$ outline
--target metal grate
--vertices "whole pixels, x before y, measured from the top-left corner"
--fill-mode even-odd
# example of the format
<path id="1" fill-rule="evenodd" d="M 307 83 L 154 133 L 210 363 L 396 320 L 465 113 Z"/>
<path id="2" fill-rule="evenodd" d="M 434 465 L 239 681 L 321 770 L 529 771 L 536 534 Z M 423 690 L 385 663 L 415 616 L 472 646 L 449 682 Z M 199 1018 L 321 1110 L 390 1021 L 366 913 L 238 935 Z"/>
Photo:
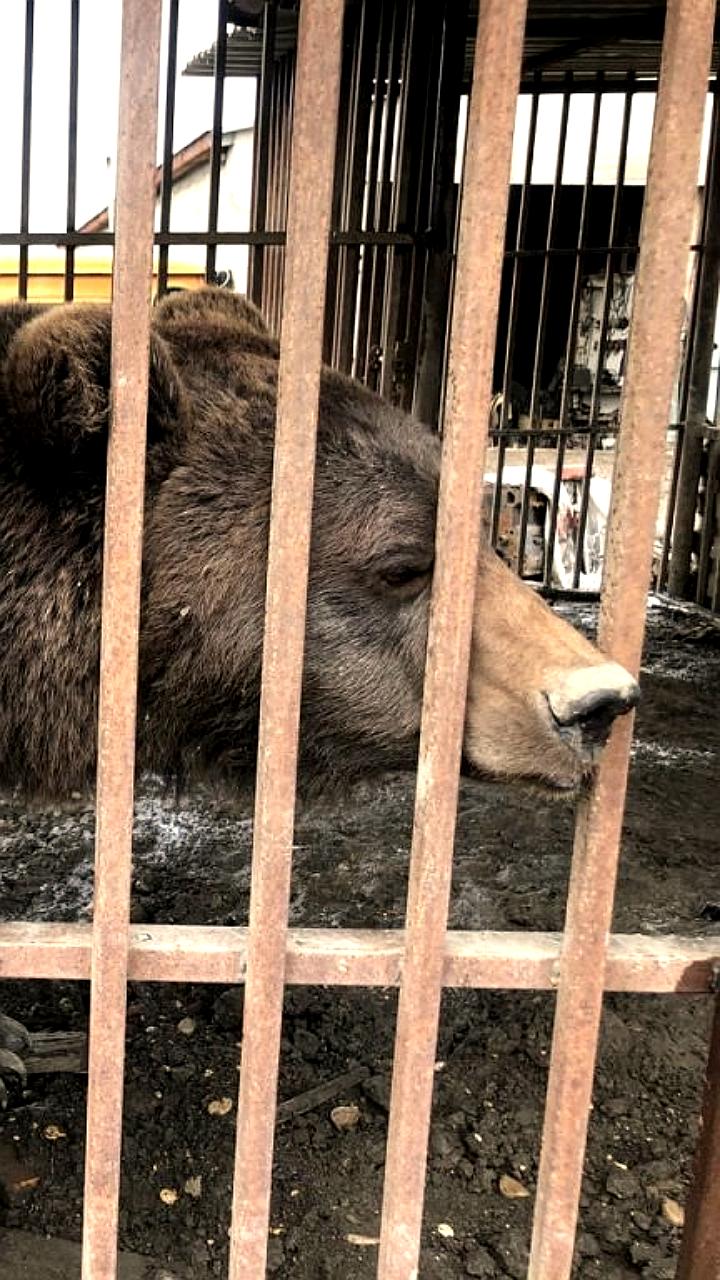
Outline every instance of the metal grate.
<path id="1" fill-rule="evenodd" d="M 405 932 L 287 929 L 314 450 L 327 281 L 341 293 L 342 272 L 328 266 L 342 58 L 343 0 L 301 0 L 297 70 L 261 93 L 260 123 L 272 138 L 267 168 L 255 171 L 275 210 L 287 203 L 287 249 L 262 228 L 243 242 L 272 246 L 253 266 L 253 284 L 281 315 L 282 344 L 273 488 L 250 919 L 249 929 L 129 925 L 136 689 L 161 0 L 124 0 L 113 314 L 112 385 L 113 430 L 108 471 L 102 642 L 95 912 L 93 926 L 0 924 L 0 974 L 5 977 L 91 977 L 92 991 L 83 1280 L 114 1280 L 116 1263 L 126 985 L 128 980 L 246 982 L 230 1265 L 232 1280 L 260 1280 L 265 1271 L 282 996 L 286 982 L 398 986 L 400 991 L 378 1280 L 411 1280 L 417 1272 L 439 1004 L 445 985 L 557 988 L 557 1006 L 529 1279 L 566 1280 L 570 1273 L 603 992 L 610 990 L 712 992 L 717 977 L 717 942 L 609 935 L 631 736 L 629 720 L 617 726 L 577 828 L 565 934 L 448 932 L 447 915 L 487 425 L 476 406 L 490 404 L 515 106 L 521 71 L 526 0 L 489 0 L 480 7 L 450 335 L 437 553 Z M 639 668 L 665 432 L 673 390 L 715 6 L 713 0 L 669 0 L 636 287 L 601 616 L 601 640 L 608 653 L 634 671 Z M 710 1062 L 703 1134 L 681 1260 L 682 1280 L 716 1280 L 720 1270 L 720 1050 L 716 1023 Z M 413 31 L 393 14 L 386 35 L 363 43 L 397 71 Z M 29 143 L 24 145 L 20 291 L 27 289 L 27 210 Z M 30 135 L 33 3 L 27 0 L 25 137 Z M 293 103 L 291 162 L 282 164 L 288 131 L 274 132 L 274 120 Z M 217 86 L 212 154 L 217 160 L 223 89 Z M 370 252 L 370 293 L 385 298 L 385 286 Z M 68 200 L 68 279 L 72 278 L 74 208 Z M 401 244 L 391 240 L 387 272 L 394 273 Z M 172 150 L 166 138 L 162 220 Z M 209 246 L 220 243 L 211 202 Z M 177 37 L 177 5 L 171 5 L 171 44 Z M 332 344 L 348 342 L 341 326 L 332 332 Z M 224 27 L 227 0 L 219 0 L 219 30 Z M 176 242 L 164 229 L 156 242 Z"/>

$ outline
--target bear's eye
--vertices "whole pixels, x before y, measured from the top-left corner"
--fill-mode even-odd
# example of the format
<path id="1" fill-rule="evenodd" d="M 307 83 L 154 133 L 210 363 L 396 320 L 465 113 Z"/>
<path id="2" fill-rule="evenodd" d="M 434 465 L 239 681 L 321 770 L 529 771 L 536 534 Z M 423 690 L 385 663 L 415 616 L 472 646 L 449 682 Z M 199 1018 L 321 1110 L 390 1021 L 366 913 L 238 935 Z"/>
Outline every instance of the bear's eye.
<path id="1" fill-rule="evenodd" d="M 384 566 L 380 571 L 380 577 L 385 587 L 389 588 L 396 594 L 405 598 L 412 597 L 419 594 L 429 583 L 431 579 L 434 561 L 430 560 L 400 562 Z"/>

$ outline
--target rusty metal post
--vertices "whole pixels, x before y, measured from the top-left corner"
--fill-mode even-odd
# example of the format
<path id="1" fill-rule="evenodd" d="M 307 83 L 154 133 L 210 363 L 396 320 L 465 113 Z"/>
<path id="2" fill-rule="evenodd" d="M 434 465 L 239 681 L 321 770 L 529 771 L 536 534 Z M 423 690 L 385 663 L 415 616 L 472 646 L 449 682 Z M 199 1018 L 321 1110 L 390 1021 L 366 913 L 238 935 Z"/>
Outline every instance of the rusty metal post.
<path id="1" fill-rule="evenodd" d="M 599 634 L 600 645 L 633 672 L 639 671 L 660 482 L 664 463 L 665 434 L 679 355 L 683 294 L 693 218 L 699 150 L 714 24 L 715 0 L 669 0 L 656 112 L 624 398 Z M 578 818 L 549 1079 L 529 1275 L 529 1280 L 566 1280 L 570 1276 L 598 1036 L 623 813 L 632 725 L 630 716 L 616 726 L 589 799 L 582 804 Z"/>
<path id="2" fill-rule="evenodd" d="M 450 351 L 436 553 L 406 923 L 406 948 L 398 1012 L 378 1274 L 380 1280 L 410 1280 L 417 1276 L 427 1149 L 457 802 L 457 794 L 480 526 L 483 465 L 489 405 L 513 130 L 524 34 L 525 0 L 489 0 L 481 6 L 477 35 Z"/>
<path id="3" fill-rule="evenodd" d="M 676 1280 L 717 1280 L 720 1275 L 720 998 L 716 998 L 702 1117 L 702 1127 L 695 1162 L 693 1178 L 681 1248 L 681 1254 Z"/>
<path id="4" fill-rule="evenodd" d="M 265 1272 L 290 885 L 298 738 L 313 481 L 339 85 L 343 0 L 304 0 L 301 6 L 292 153 L 267 587 L 247 972 L 229 1273 L 232 1280 L 261 1280 Z"/>
<path id="5" fill-rule="evenodd" d="M 122 1121 L 128 935 L 130 898 L 141 559 L 142 544 L 154 194 L 159 54 L 162 0 L 124 0 L 117 170 L 116 238 L 111 369 L 111 428 L 108 456 L 101 641 L 94 925 L 91 972 L 90 1048 L 82 1272 L 83 1280 L 115 1280 Z"/>

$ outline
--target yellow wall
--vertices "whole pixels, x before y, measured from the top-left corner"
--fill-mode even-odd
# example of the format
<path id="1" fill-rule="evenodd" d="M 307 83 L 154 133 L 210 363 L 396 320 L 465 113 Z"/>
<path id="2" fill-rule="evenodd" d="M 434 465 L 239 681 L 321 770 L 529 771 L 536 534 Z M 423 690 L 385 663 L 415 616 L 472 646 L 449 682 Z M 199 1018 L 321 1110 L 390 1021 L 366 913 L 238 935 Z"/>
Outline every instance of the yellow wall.
<path id="1" fill-rule="evenodd" d="M 65 256 L 57 259 L 32 258 L 29 263 L 28 276 L 28 299 L 39 303 L 55 303 L 64 301 Z M 111 298 L 112 266 L 110 257 L 106 259 L 76 259 L 74 270 L 74 296 L 78 301 L 107 301 Z M 170 286 L 187 289 L 197 288 L 204 284 L 204 276 L 199 266 L 170 265 L 168 280 Z M 7 260 L 0 259 L 0 301 L 18 299 L 18 260 L 14 257 Z M 157 264 L 155 264 L 153 294 L 157 287 Z"/>

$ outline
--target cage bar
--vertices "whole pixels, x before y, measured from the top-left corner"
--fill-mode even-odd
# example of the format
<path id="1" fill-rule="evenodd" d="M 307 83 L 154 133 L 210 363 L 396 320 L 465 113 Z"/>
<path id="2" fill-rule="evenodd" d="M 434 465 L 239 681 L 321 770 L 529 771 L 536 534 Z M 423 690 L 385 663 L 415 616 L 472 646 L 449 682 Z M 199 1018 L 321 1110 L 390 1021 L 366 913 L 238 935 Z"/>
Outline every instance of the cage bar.
<path id="1" fill-rule="evenodd" d="M 34 0 L 26 0 L 24 59 L 21 173 L 20 232 L 27 234 L 29 229 L 30 176 L 32 124 L 34 24 L 35 13 Z M 21 240 L 19 250 L 18 287 L 19 297 L 25 299 L 28 293 L 28 245 Z M 19 243 L 15 237 L 11 243 Z"/>
<path id="2" fill-rule="evenodd" d="M 217 37 L 215 47 L 214 91 L 208 216 L 208 232 L 217 232 L 219 205 L 219 194 L 222 154 L 223 114 L 227 45 L 228 0 L 218 0 Z M 208 243 L 206 258 L 206 278 L 209 283 L 214 281 L 216 258 L 216 244 Z"/>
<path id="3" fill-rule="evenodd" d="M 681 309 L 688 249 L 691 242 L 697 168 L 715 13 L 715 0 L 669 0 L 661 75 L 655 116 L 650 170 L 643 219 L 643 245 L 634 300 L 632 340 L 623 400 L 622 419 L 599 631 L 600 646 L 633 672 L 639 671 L 660 482 L 664 463 L 665 435 L 679 351 Z M 583 803 L 578 816 L 545 1115 L 529 1275 L 529 1280 L 565 1280 L 570 1275 L 601 1011 L 607 941 L 612 913 L 632 729 L 630 717 L 615 727 L 588 801 Z"/>
<path id="4" fill-rule="evenodd" d="M 72 0 L 70 15 L 70 66 L 68 120 L 68 158 L 67 183 L 66 228 L 68 233 L 75 232 L 76 208 L 77 163 L 78 101 L 79 69 L 79 0 Z M 66 248 L 65 261 L 64 296 L 66 301 L 72 300 L 74 293 L 74 279 L 75 247 L 69 244 Z"/>
<path id="5" fill-rule="evenodd" d="M 125 0 L 123 13 L 117 171 L 116 232 L 111 370 L 111 413 L 105 522 L 98 746 L 95 891 L 91 968 L 90 1044 L 82 1265 L 82 1280 L 115 1280 L 121 1147 L 128 932 L 130 902 L 140 589 L 147 401 L 155 155 L 157 124 L 159 49 L 162 0 Z"/>
<path id="6" fill-rule="evenodd" d="M 275 0 L 265 0 L 263 9 L 261 73 L 257 85 L 254 145 L 251 226 L 253 231 L 266 230 L 267 208 L 271 90 L 275 59 L 275 42 L 277 9 Z M 264 268 L 264 249 L 257 245 L 249 255 L 248 272 L 248 294 L 258 306 L 262 304 Z"/>
<path id="7" fill-rule="evenodd" d="M 624 190 L 628 145 L 635 81 L 631 75 L 626 86 L 618 165 L 614 190 L 603 283 L 602 317 L 598 342 L 598 358 L 593 380 L 589 418 L 591 425 L 597 422 L 599 401 L 606 356 L 606 347 L 615 270 L 615 258 L 618 249 L 617 238 Z M 576 589 L 579 585 L 582 567 L 589 506 L 590 491 L 595 454 L 595 436 L 590 436 L 588 440 L 576 543 L 572 586 Z"/>
<path id="8" fill-rule="evenodd" d="M 700 1136 L 695 1162 L 693 1183 L 688 1205 L 676 1280 L 716 1280 L 720 1272 L 720 1164 L 720 998 L 716 998 Z M 720 964 L 715 965 L 716 987 L 720 969 Z"/>
<path id="9" fill-rule="evenodd" d="M 269 545 L 247 970 L 229 1270 L 231 1280 L 259 1280 L 265 1270 L 285 964 L 285 945 L 288 920 L 309 547 L 329 230 L 335 153 L 343 7 L 342 0 L 304 0 L 301 8 L 289 202 L 287 263 L 283 311 Z"/>
<path id="10" fill-rule="evenodd" d="M 532 96 L 525 164 L 518 216 L 515 250 L 512 255 L 510 305 L 506 339 L 502 388 L 500 427 L 498 442 L 497 471 L 492 504 L 490 540 L 494 547 L 497 543 L 502 495 L 502 478 L 507 444 L 503 433 L 508 423 L 508 407 L 510 402 L 512 374 L 520 299 L 520 289 L 524 247 L 528 224 L 531 181 L 539 108 L 539 91 L 541 80 L 539 72 L 536 77 Z"/>
<path id="11" fill-rule="evenodd" d="M 703 459 L 708 389 L 714 342 L 720 262 L 720 103 L 716 92 L 713 96 L 711 131 L 702 215 L 701 242 L 697 266 L 680 407 L 680 417 L 683 427 L 679 445 L 678 471 L 675 492 L 670 506 L 663 568 L 670 593 L 684 599 L 688 591 L 694 545 L 699 483 Z M 697 602 L 703 603 L 698 579 Z"/>
<path id="12" fill-rule="evenodd" d="M 406 944 L 404 930 L 292 928 L 286 933 L 285 980 L 288 984 L 387 987 L 398 986 L 402 978 Z M 245 981 L 248 952 L 247 928 L 221 926 L 133 925 L 128 930 L 128 976 L 131 981 L 238 983 Z M 443 986 L 502 990 L 521 989 L 551 990 L 557 988 L 563 935 L 528 931 L 450 931 L 444 941 Z M 718 939 L 618 934 L 610 936 L 604 990 L 625 993 L 708 995 L 714 991 L 718 961 Z M 0 979 L 89 979 L 92 940 L 90 924 L 13 922 L 0 926 Z"/>
<path id="13" fill-rule="evenodd" d="M 489 405 L 515 104 L 520 75 L 525 15 L 525 0 L 491 0 L 481 8 L 476 41 L 474 83 L 471 97 L 457 277 L 452 324 L 434 574 L 407 907 L 405 963 L 399 997 L 378 1271 L 379 1280 L 407 1280 L 417 1274 L 427 1147 L 440 1002 L 474 593 L 473 587 L 479 549 L 483 460 L 487 433 L 477 419 L 478 406 Z"/>
<path id="14" fill-rule="evenodd" d="M 555 476 L 546 539 L 543 581 L 546 591 L 551 586 L 559 506 L 560 492 L 565 455 L 569 400 L 576 347 L 583 263 L 587 246 L 587 233 L 590 198 L 596 161 L 600 115 L 604 78 L 603 74 L 599 72 L 596 82 L 588 150 L 588 155 L 577 236 L 577 248 L 565 356 L 560 403 Z"/>
<path id="15" fill-rule="evenodd" d="M 564 80 L 559 138 L 546 235 L 546 252 L 543 262 L 539 307 L 538 326 L 535 345 L 529 412 L 529 428 L 526 450 L 525 481 L 522 494 L 520 524 L 516 554 L 516 571 L 521 577 L 524 572 L 532 477 L 536 443 L 534 432 L 542 429 L 542 420 L 535 427 L 539 410 L 542 419 L 540 399 L 543 361 L 549 313 L 549 300 L 551 253 L 557 233 L 561 189 L 566 150 L 567 134 L 573 75 L 568 72 Z"/>
<path id="16" fill-rule="evenodd" d="M 167 59 L 163 148 L 163 157 L 160 204 L 160 231 L 165 232 L 169 231 L 170 225 L 173 179 L 173 160 L 178 34 L 179 10 L 179 0 L 171 0 L 168 14 Z M 158 296 L 162 296 L 168 289 L 169 246 L 166 242 L 159 246 L 157 287 Z"/>

